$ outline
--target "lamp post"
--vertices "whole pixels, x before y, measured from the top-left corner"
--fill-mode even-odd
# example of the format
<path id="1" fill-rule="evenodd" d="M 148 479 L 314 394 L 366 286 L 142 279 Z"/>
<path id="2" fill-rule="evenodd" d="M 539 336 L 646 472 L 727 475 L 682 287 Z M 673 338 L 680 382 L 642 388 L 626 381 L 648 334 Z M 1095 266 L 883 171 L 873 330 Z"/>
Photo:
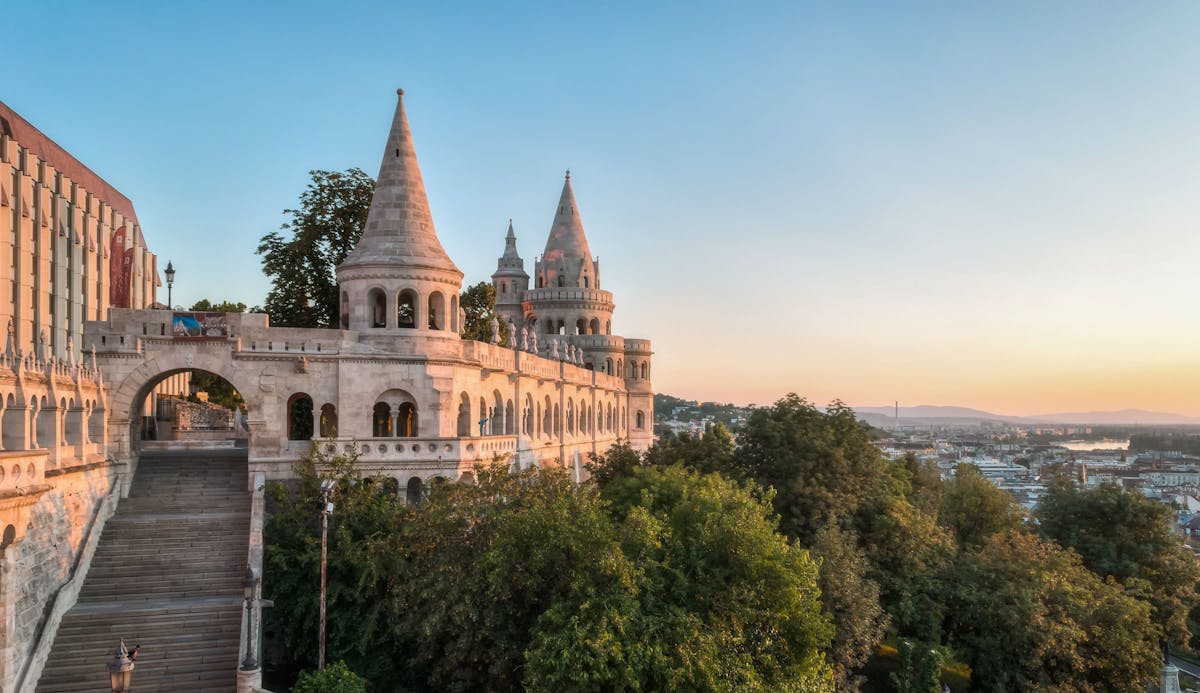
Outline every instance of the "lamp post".
<path id="1" fill-rule="evenodd" d="M 135 665 L 122 639 L 120 644 L 113 652 L 113 657 L 107 665 L 110 677 L 111 693 L 130 693 L 132 673 Z M 137 647 L 135 647 L 134 658 L 136 658 Z"/>
<path id="2" fill-rule="evenodd" d="M 253 619 L 254 615 L 253 608 L 260 579 L 256 574 L 252 567 L 248 565 L 246 571 L 243 582 L 246 614 L 246 639 L 245 654 L 240 668 L 244 671 L 255 671 L 258 667 L 255 652 L 255 642 L 253 626 Z"/>
<path id="3" fill-rule="evenodd" d="M 319 628 L 318 671 L 323 671 L 325 664 L 325 627 L 326 619 L 327 531 L 328 516 L 333 512 L 334 506 L 330 499 L 337 487 L 337 481 L 329 478 L 321 481 L 320 490 L 322 497 L 322 511 L 321 569 L 320 582 Z"/>
<path id="4" fill-rule="evenodd" d="M 175 270 L 169 260 L 168 264 L 164 272 L 166 278 L 168 289 L 168 309 L 172 309 L 172 290 L 175 274 Z"/>

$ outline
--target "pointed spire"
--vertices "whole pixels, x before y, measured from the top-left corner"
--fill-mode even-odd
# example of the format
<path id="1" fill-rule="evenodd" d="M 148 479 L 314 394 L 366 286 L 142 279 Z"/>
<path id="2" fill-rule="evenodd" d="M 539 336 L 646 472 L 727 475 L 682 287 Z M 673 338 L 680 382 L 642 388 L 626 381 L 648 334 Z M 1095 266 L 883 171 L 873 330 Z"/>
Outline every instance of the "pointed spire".
<path id="1" fill-rule="evenodd" d="M 403 103 L 403 89 L 397 89 L 397 104 L 363 234 L 357 246 L 350 252 L 340 268 L 368 265 L 398 265 L 446 270 L 462 276 L 458 269 L 446 254 L 436 234 Z"/>
<path id="2" fill-rule="evenodd" d="M 551 270 L 556 275 L 560 272 L 564 272 L 567 287 L 581 285 L 583 275 L 589 275 L 592 288 L 597 286 L 594 278 L 596 273 L 591 253 L 573 192 L 569 170 L 567 170 L 560 198 L 548 240 L 541 261 L 542 266 Z M 556 277 L 547 277 L 548 286 L 556 283 Z"/>
<path id="3" fill-rule="evenodd" d="M 505 240 L 505 249 L 503 254 L 498 261 L 498 273 L 507 270 L 520 270 L 520 274 L 524 276 L 523 264 L 523 260 L 518 253 L 516 245 L 516 239 L 512 219 L 509 219 L 509 223 Z"/>

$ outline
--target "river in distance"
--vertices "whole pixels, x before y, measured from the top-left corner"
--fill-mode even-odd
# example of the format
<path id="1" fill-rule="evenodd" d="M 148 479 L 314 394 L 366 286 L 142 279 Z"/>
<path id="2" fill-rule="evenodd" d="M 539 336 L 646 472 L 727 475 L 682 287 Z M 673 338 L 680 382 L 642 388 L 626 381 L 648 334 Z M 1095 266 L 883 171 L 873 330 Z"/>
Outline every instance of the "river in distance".
<path id="1" fill-rule="evenodd" d="M 1057 442 L 1053 444 L 1068 449 L 1068 450 L 1086 452 L 1096 450 L 1124 450 L 1128 449 L 1130 443 L 1129 439 L 1105 439 L 1091 441 L 1077 440 Z"/>

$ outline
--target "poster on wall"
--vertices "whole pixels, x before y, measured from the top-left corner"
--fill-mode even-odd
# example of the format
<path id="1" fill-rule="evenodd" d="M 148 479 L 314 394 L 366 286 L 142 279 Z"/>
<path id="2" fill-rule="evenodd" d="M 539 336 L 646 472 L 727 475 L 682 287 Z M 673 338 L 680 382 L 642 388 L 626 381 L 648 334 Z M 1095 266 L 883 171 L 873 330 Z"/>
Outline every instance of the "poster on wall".
<path id="1" fill-rule="evenodd" d="M 128 281 L 123 272 L 123 266 L 125 254 L 126 228 L 123 224 L 114 232 L 111 243 L 110 266 L 110 303 L 112 307 L 123 308 L 129 307 Z"/>
<path id="2" fill-rule="evenodd" d="M 215 312 L 173 312 L 172 329 L 175 339 L 223 339 L 228 337 L 228 327 L 225 313 Z"/>

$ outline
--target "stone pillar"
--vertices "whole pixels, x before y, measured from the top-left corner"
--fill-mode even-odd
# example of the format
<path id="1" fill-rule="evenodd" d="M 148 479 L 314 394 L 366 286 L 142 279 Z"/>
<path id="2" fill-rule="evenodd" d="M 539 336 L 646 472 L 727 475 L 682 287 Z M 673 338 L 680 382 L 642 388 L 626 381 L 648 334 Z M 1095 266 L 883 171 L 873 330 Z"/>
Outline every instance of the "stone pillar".
<path id="1" fill-rule="evenodd" d="M 1179 674 L 1179 669 L 1168 662 L 1161 670 L 1161 680 L 1160 689 L 1161 693 L 1180 693 Z"/>

